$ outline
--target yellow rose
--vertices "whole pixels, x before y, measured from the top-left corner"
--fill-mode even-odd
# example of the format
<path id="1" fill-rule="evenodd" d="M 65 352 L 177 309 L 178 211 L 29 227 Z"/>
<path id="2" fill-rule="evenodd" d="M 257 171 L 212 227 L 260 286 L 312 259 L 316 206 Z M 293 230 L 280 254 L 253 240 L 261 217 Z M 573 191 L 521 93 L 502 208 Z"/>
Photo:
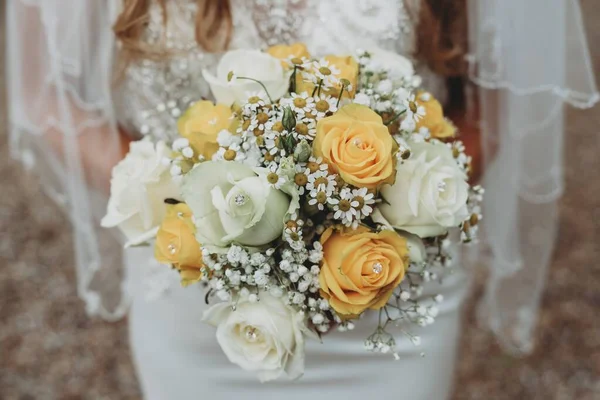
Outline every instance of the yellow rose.
<path id="1" fill-rule="evenodd" d="M 450 138 L 454 136 L 456 132 L 456 127 L 449 120 L 444 117 L 443 109 L 438 100 L 434 98 L 431 94 L 427 93 L 425 97 L 421 94 L 417 97 L 417 104 L 424 107 L 426 112 L 425 116 L 418 121 L 416 125 L 418 129 L 422 127 L 427 127 L 432 137 L 441 139 L 444 138 Z M 423 100 L 423 98 L 428 98 L 427 100 Z"/>
<path id="2" fill-rule="evenodd" d="M 338 76 L 339 79 L 345 79 L 350 82 L 352 91 L 344 91 L 343 97 L 354 98 L 358 79 L 359 67 L 355 58 L 351 56 L 338 56 L 330 55 L 325 57 L 325 60 L 329 62 L 331 66 L 336 68 L 341 72 Z M 335 97 L 339 96 L 341 85 L 328 91 L 329 94 Z"/>
<path id="3" fill-rule="evenodd" d="M 267 53 L 276 58 L 281 60 L 284 68 L 290 65 L 285 61 L 294 58 L 309 58 L 311 57 L 305 44 L 298 42 L 293 44 L 289 45 L 282 44 L 273 46 L 267 49 Z"/>
<path id="4" fill-rule="evenodd" d="M 332 308 L 339 314 L 343 316 L 352 317 L 359 315 L 367 309 L 379 309 L 384 307 L 395 289 L 403 279 L 408 265 L 408 252 L 406 240 L 395 232 L 390 230 L 386 230 L 378 233 L 369 231 L 365 226 L 346 233 L 337 232 L 330 228 L 323 233 L 321 240 L 324 255 L 319 278 L 322 296 L 328 300 Z"/>
<path id="5" fill-rule="evenodd" d="M 201 269 L 203 265 L 202 258 L 201 246 L 197 241 L 195 237 L 195 227 L 192 221 L 192 213 L 189 207 L 184 203 L 166 204 L 167 211 L 157 234 L 155 246 L 155 257 L 160 263 L 167 264 L 171 264 L 180 271 L 183 286 L 198 281 L 201 277 Z"/>
<path id="6" fill-rule="evenodd" d="M 333 115 L 322 119 L 317 124 L 317 131 L 313 146 L 313 151 L 317 157 L 322 157 L 334 172 L 338 173 L 344 181 L 358 187 L 375 188 L 385 183 L 393 183 L 395 178 L 395 167 L 396 159 L 393 154 L 397 146 L 379 115 L 366 106 L 355 104 L 345 105 Z"/>
<path id="7" fill-rule="evenodd" d="M 233 114 L 229 106 L 218 104 L 215 105 L 210 101 L 205 100 L 194 103 L 179 119 L 177 124 L 178 130 L 181 136 L 189 140 L 191 146 L 196 154 L 203 155 L 207 160 L 211 159 L 213 154 L 218 150 L 219 146 L 217 142 L 217 137 L 220 131 L 231 128 Z"/>

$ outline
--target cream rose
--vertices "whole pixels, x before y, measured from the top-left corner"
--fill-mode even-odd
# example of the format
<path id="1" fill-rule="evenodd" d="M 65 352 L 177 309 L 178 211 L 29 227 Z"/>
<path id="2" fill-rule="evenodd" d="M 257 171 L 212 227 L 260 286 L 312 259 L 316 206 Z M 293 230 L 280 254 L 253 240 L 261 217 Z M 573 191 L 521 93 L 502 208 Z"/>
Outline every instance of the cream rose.
<path id="1" fill-rule="evenodd" d="M 273 380 L 285 375 L 289 378 L 296 379 L 304 373 L 304 334 L 311 334 L 305 324 L 303 316 L 284 304 L 282 300 L 265 292 L 259 294 L 260 302 L 250 303 L 247 298 L 242 298 L 237 301 L 235 312 L 230 303 L 219 303 L 213 306 L 204 313 L 203 320 L 217 328 L 216 336 L 219 344 L 230 361 L 247 371 L 256 372 L 261 382 Z"/>
<path id="2" fill-rule="evenodd" d="M 217 65 L 216 76 L 207 70 L 203 70 L 203 76 L 208 83 L 217 102 L 230 105 L 236 102 L 246 102 L 249 92 L 256 92 L 265 91 L 259 83 L 246 79 L 239 79 L 240 77 L 249 78 L 260 81 L 265 87 L 271 98 L 275 101 L 282 97 L 288 90 L 290 73 L 285 71 L 281 64 L 280 60 L 268 54 L 255 50 L 234 50 L 226 53 Z M 233 73 L 233 79 L 230 79 L 231 73 Z"/>
<path id="3" fill-rule="evenodd" d="M 107 228 L 118 227 L 125 235 L 131 244 L 137 244 L 151 238 L 165 216 L 166 211 L 164 200 L 168 198 L 178 198 L 180 194 L 180 189 L 169 173 L 169 167 L 162 161 L 170 154 L 170 150 L 164 142 L 152 143 L 147 139 L 131 143 L 129 152 L 124 159 L 113 168 L 111 183 L 111 194 L 108 204 L 106 216 L 101 220 L 101 225 Z"/>
<path id="4" fill-rule="evenodd" d="M 196 239 L 205 246 L 224 247 L 233 242 L 248 246 L 258 246 L 267 244 L 281 235 L 283 231 L 283 221 L 290 205 L 290 198 L 282 192 L 273 188 L 262 178 L 255 173 L 252 168 L 240 163 L 224 161 L 212 161 L 201 163 L 184 177 L 182 188 L 182 196 L 193 212 L 197 230 Z"/>
<path id="5" fill-rule="evenodd" d="M 373 214 L 373 218 L 375 222 L 388 224 L 396 229 L 403 230 L 417 235 L 421 237 L 429 237 L 444 234 L 449 228 L 458 226 L 468 215 L 466 204 L 469 187 L 466 174 L 459 168 L 450 148 L 441 142 L 409 143 L 412 154 L 411 158 L 398 165 L 395 185 L 382 187 L 381 194 L 385 201 L 379 205 Z"/>

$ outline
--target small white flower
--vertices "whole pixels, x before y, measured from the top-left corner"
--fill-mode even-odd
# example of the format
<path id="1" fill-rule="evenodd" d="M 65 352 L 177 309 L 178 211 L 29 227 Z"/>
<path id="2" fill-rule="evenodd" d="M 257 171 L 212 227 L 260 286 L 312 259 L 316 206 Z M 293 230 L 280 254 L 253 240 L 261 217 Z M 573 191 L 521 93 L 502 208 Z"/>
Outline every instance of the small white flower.
<path id="1" fill-rule="evenodd" d="M 371 104 L 371 99 L 367 94 L 363 93 L 357 93 L 353 101 L 354 101 L 354 103 L 366 106 L 370 106 Z"/>

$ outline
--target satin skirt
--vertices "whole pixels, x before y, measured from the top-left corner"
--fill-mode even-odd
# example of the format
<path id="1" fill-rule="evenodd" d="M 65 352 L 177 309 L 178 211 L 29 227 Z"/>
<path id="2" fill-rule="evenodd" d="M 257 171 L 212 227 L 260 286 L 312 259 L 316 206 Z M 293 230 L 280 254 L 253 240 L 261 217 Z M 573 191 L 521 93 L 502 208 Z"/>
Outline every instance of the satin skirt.
<path id="1" fill-rule="evenodd" d="M 305 375 L 297 381 L 279 380 L 261 384 L 253 373 L 245 371 L 229 362 L 216 341 L 214 328 L 200 321 L 206 307 L 203 290 L 198 286 L 183 288 L 175 284 L 159 296 L 149 299 L 143 288 L 145 262 L 129 262 L 128 271 L 134 295 L 129 321 L 129 336 L 136 370 L 144 397 L 148 400 L 246 399 L 283 398 L 290 400 L 371 399 L 443 400 L 449 398 L 451 394 L 457 347 L 461 330 L 461 307 L 469 286 L 469 280 L 463 271 L 454 267 L 454 273 L 445 278 L 444 283 L 431 282 L 427 284 L 424 295 L 440 293 L 444 295 L 435 324 L 422 328 L 411 325 L 410 331 L 421 336 L 421 346 L 416 346 L 398 332 L 396 349 L 400 357 L 396 362 L 392 356 L 367 352 L 363 346 L 364 341 L 376 328 L 377 311 L 356 323 L 356 328 L 349 332 L 332 332 L 323 338 L 323 343 L 313 340 L 307 340 Z"/>

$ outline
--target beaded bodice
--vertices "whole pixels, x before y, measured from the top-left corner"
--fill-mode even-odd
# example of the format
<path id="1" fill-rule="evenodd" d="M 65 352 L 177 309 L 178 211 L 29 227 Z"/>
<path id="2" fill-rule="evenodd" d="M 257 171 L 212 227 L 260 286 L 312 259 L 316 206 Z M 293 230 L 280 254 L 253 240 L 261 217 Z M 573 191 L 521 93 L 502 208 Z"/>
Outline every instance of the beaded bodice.
<path id="1" fill-rule="evenodd" d="M 415 18 L 418 14 L 419 0 L 232 0 L 233 32 L 230 48 L 263 48 L 276 43 L 288 43 L 299 41 L 306 43 L 311 53 L 317 55 L 331 53 L 337 54 L 350 53 L 375 46 L 395 51 L 409 57 L 415 52 Z M 115 110 L 119 123 L 134 135 L 151 135 L 156 138 L 169 139 L 175 135 L 175 122 L 185 108 L 200 97 L 209 97 L 209 89 L 201 74 L 202 69 L 214 66 L 218 59 L 217 55 L 204 52 L 196 43 L 194 34 L 197 5 L 196 0 L 169 0 L 167 4 L 168 19 L 164 26 L 161 6 L 156 3 L 150 8 L 150 20 L 143 38 L 148 44 L 163 44 L 174 55 L 162 61 L 142 60 L 130 64 L 114 93 Z M 419 72 L 427 82 L 428 88 L 443 98 L 443 82 L 432 77 L 430 72 L 421 68 Z"/>

